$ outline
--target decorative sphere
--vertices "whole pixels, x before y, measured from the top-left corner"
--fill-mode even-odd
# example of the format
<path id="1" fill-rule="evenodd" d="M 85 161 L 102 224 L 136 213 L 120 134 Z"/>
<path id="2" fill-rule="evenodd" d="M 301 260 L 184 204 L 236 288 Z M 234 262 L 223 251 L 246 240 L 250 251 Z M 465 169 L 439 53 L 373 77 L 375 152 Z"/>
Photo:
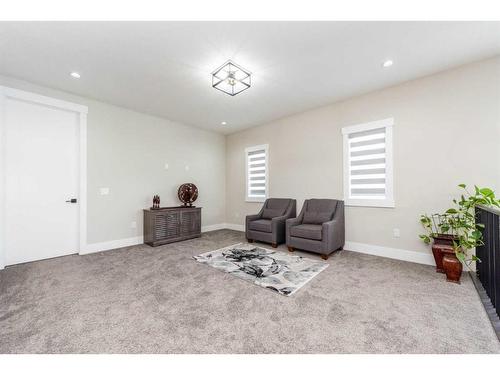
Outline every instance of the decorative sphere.
<path id="1" fill-rule="evenodd" d="M 179 200 L 185 204 L 183 205 L 187 205 L 189 204 L 191 206 L 193 202 L 197 200 L 198 194 L 198 189 L 195 184 L 189 183 L 185 183 L 180 186 L 178 190 L 178 196 Z"/>

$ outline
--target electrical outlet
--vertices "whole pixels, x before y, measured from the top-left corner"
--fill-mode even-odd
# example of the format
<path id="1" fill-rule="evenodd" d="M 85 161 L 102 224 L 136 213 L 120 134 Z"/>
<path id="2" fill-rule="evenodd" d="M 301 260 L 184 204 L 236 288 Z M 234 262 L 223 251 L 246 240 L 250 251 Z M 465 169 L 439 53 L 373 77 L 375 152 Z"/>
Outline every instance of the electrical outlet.
<path id="1" fill-rule="evenodd" d="M 393 235 L 395 238 L 399 238 L 400 236 L 400 229 L 398 228 L 394 228 L 393 231 Z"/>
<path id="2" fill-rule="evenodd" d="M 132 221 L 134 222 L 131 222 L 130 227 L 131 229 L 135 229 L 137 228 L 137 224 L 136 221 Z"/>
<path id="3" fill-rule="evenodd" d="M 189 171 L 190 170 L 190 166 L 188 165 L 186 165 L 185 168 L 186 171 Z"/>
<path id="4" fill-rule="evenodd" d="M 236 218 L 239 218 L 240 216 L 239 212 L 237 212 L 234 214 Z"/>
<path id="5" fill-rule="evenodd" d="M 99 191 L 100 191 L 100 195 L 109 195 L 110 189 L 106 187 L 101 187 Z"/>
<path id="6" fill-rule="evenodd" d="M 164 169 L 167 170 L 169 169 L 169 164 L 167 163 L 164 164 Z"/>

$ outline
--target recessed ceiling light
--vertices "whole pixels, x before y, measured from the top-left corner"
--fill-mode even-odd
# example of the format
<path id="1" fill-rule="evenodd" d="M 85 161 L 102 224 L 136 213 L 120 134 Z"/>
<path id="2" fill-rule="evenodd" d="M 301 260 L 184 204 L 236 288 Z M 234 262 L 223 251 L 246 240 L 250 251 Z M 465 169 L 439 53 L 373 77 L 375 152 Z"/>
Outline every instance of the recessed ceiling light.
<path id="1" fill-rule="evenodd" d="M 388 67 L 392 66 L 393 65 L 393 61 L 391 60 L 387 60 L 383 63 L 383 67 L 387 68 Z"/>
<path id="2" fill-rule="evenodd" d="M 77 72 L 71 72 L 70 74 L 73 78 L 77 78 L 77 79 L 81 77 L 81 75 Z"/>
<path id="3" fill-rule="evenodd" d="M 224 121 L 220 123 L 222 124 L 220 125 L 225 125 L 228 123 Z"/>

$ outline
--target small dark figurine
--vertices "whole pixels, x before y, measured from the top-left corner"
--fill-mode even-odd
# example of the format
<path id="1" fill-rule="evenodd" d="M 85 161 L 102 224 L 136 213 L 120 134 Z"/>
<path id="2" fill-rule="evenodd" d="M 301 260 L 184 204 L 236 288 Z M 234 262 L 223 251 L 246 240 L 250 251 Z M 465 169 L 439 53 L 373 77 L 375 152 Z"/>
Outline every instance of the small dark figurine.
<path id="1" fill-rule="evenodd" d="M 153 204 L 152 209 L 159 209 L 160 207 L 160 199 L 159 195 L 154 195 L 153 200 Z"/>
<path id="2" fill-rule="evenodd" d="M 183 204 L 184 202 L 184 206 L 187 206 L 192 207 L 192 203 L 197 199 L 198 195 L 198 191 L 197 186 L 191 183 L 185 183 L 180 186 L 178 190 L 178 197 Z"/>

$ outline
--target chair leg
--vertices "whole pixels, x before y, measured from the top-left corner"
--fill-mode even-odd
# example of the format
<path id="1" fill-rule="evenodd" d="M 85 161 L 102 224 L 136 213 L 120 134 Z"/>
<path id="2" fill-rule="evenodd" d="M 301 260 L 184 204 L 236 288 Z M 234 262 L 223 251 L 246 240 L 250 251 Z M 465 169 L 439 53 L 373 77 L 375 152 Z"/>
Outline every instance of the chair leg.
<path id="1" fill-rule="evenodd" d="M 279 246 L 275 243 L 273 243 L 271 244 L 273 248 L 277 248 Z"/>
<path id="2" fill-rule="evenodd" d="M 290 252 L 294 252 L 294 248 L 290 246 L 288 246 L 288 251 Z"/>
<path id="3" fill-rule="evenodd" d="M 247 239 L 248 243 L 252 243 L 255 241 L 252 239 Z"/>
<path id="4" fill-rule="evenodd" d="M 329 255 L 325 254 L 322 254 L 321 257 L 322 259 L 327 260 L 328 260 Z"/>

